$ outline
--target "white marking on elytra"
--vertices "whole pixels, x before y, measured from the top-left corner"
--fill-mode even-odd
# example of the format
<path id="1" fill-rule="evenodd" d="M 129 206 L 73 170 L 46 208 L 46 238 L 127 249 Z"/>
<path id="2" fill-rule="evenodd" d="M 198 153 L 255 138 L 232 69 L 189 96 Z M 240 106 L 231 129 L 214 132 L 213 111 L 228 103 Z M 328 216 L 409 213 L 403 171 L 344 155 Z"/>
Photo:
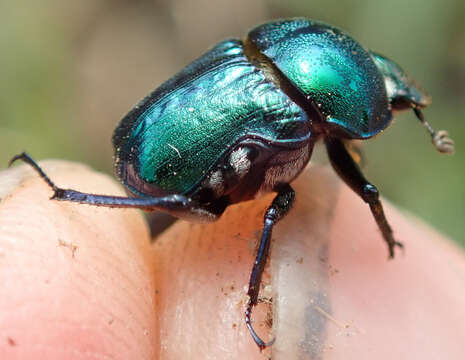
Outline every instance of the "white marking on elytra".
<path id="1" fill-rule="evenodd" d="M 394 95 L 395 89 L 396 91 L 397 86 L 393 79 L 389 77 L 386 77 L 385 80 L 385 84 L 388 97 Z"/>
<path id="2" fill-rule="evenodd" d="M 240 147 L 232 152 L 229 159 L 231 167 L 234 169 L 236 175 L 240 178 L 247 174 L 247 173 L 250 169 L 251 165 L 251 162 L 249 158 L 248 160 L 248 153 L 247 148 Z"/>
<path id="3" fill-rule="evenodd" d="M 224 191 L 224 181 L 223 174 L 221 170 L 217 170 L 210 175 L 208 182 L 208 187 L 210 187 L 215 193 L 218 196 L 222 195 Z"/>
<path id="4" fill-rule="evenodd" d="M 168 143 L 167 145 L 171 148 L 176 152 L 180 159 L 182 159 L 180 152 L 176 147 Z"/>

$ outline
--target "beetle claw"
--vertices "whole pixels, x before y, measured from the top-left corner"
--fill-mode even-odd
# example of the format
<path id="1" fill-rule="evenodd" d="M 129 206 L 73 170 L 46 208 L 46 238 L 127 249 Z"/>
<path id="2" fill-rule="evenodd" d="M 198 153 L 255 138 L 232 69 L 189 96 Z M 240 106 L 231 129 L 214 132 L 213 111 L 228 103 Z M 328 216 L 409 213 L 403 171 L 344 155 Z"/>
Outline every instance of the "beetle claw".
<path id="1" fill-rule="evenodd" d="M 441 130 L 434 134 L 432 138 L 433 143 L 435 147 L 439 152 L 449 154 L 453 154 L 455 150 L 454 149 L 454 141 L 449 137 L 448 132 L 444 130 Z"/>
<path id="2" fill-rule="evenodd" d="M 24 152 L 21 153 L 17 155 L 16 155 L 9 161 L 8 166 L 9 167 L 15 162 L 19 160 L 20 160 L 30 165 L 44 180 L 50 187 L 54 192 L 54 196 L 51 198 L 54 198 L 57 193 L 58 190 L 60 190 L 42 169 L 37 163 L 28 153 Z"/>
<path id="3" fill-rule="evenodd" d="M 396 247 L 400 249 L 403 253 L 405 250 L 404 246 L 402 242 L 399 242 L 394 240 L 392 243 L 389 243 L 389 258 L 392 259 L 395 257 L 395 251 L 394 251 Z"/>
<path id="4" fill-rule="evenodd" d="M 251 323 L 251 313 L 253 305 L 249 303 L 245 312 L 245 319 L 246 325 L 253 339 L 260 350 L 261 351 L 270 346 L 274 343 L 276 339 L 274 337 L 271 341 L 267 342 L 263 341 L 260 337 L 255 331 Z"/>

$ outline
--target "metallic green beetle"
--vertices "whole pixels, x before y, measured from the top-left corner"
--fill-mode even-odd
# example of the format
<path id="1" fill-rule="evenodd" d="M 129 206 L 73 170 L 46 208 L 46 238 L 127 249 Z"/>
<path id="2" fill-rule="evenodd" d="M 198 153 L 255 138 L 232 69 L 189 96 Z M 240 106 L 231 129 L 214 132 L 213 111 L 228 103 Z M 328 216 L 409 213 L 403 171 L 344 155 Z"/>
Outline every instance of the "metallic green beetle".
<path id="1" fill-rule="evenodd" d="M 435 132 L 425 121 L 420 110 L 431 101 L 396 63 L 382 56 L 367 50 L 341 30 L 321 22 L 304 19 L 272 21 L 252 29 L 244 40 L 232 39 L 221 42 L 162 85 L 131 110 L 116 129 L 113 138 L 117 176 L 135 197 L 128 198 L 87 194 L 57 187 L 27 154 L 18 155 L 12 161 L 20 159 L 32 164 L 54 190 L 54 199 L 111 207 L 135 207 L 149 211 L 160 210 L 182 218 L 197 220 L 216 220 L 228 205 L 251 199 L 262 193 L 278 192 L 265 215 L 262 237 L 250 280 L 248 294 L 250 298 L 245 314 L 245 321 L 257 345 L 262 348 L 268 345 L 258 337 L 251 325 L 251 310 L 257 304 L 260 282 L 268 254 L 273 225 L 291 210 L 295 194 L 289 183 L 299 175 L 309 161 L 315 141 L 324 140 L 332 166 L 343 180 L 368 204 L 388 246 L 390 256 L 394 257 L 394 248 L 402 245 L 393 238 L 392 231 L 385 217 L 376 187 L 367 181 L 344 145 L 343 139 L 367 139 L 377 134 L 389 125 L 395 110 L 412 109 L 430 132 L 434 144 L 439 151 L 449 153 L 453 151 L 453 143 L 445 131 Z"/>

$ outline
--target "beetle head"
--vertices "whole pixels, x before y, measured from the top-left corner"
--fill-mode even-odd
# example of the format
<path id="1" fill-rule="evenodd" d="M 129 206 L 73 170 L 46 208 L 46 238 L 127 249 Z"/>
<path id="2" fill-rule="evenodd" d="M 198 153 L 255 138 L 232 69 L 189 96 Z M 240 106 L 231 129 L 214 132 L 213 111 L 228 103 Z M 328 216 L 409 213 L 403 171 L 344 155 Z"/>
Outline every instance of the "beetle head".
<path id="1" fill-rule="evenodd" d="M 393 111 L 398 111 L 410 109 L 414 109 L 416 114 L 418 114 L 419 110 L 431 104 L 431 96 L 425 93 L 412 78 L 408 76 L 404 70 L 397 64 L 393 61 L 377 53 L 371 51 L 370 53 L 375 63 L 382 74 L 385 80 L 387 94 Z"/>
<path id="2" fill-rule="evenodd" d="M 424 124 L 431 136 L 433 143 L 438 152 L 452 154 L 454 151 L 454 143 L 446 131 L 435 131 L 431 125 L 424 119 L 421 109 L 431 104 L 431 96 L 427 95 L 416 83 L 416 82 L 405 73 L 401 67 L 391 60 L 377 53 L 371 52 L 370 53 L 376 65 L 384 77 L 387 95 L 393 111 L 412 109 L 419 120 Z"/>

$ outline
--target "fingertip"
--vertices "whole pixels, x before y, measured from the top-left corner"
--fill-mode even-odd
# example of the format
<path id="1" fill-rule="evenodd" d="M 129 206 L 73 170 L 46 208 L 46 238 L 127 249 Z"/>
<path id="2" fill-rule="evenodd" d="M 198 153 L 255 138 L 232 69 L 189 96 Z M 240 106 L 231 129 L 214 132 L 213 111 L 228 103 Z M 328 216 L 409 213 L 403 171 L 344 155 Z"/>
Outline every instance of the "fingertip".
<path id="1" fill-rule="evenodd" d="M 6 345 L 0 348 L 5 356 L 23 354 L 24 358 L 51 358 L 84 359 L 98 356 L 124 359 L 131 358 L 154 358 L 157 352 L 155 315 L 153 265 L 150 250 L 148 230 L 139 211 L 101 208 L 49 200 L 50 188 L 28 166 L 19 166 L 10 169 L 0 175 L 2 198 L 0 205 L 0 262 L 4 270 L 2 275 L 5 280 L 0 284 L 0 307 L 7 310 L 2 320 L 1 339 Z M 93 172 L 85 166 L 57 161 L 40 162 L 52 179 L 61 186 L 96 193 L 123 195 L 121 187 L 105 175 Z"/>

